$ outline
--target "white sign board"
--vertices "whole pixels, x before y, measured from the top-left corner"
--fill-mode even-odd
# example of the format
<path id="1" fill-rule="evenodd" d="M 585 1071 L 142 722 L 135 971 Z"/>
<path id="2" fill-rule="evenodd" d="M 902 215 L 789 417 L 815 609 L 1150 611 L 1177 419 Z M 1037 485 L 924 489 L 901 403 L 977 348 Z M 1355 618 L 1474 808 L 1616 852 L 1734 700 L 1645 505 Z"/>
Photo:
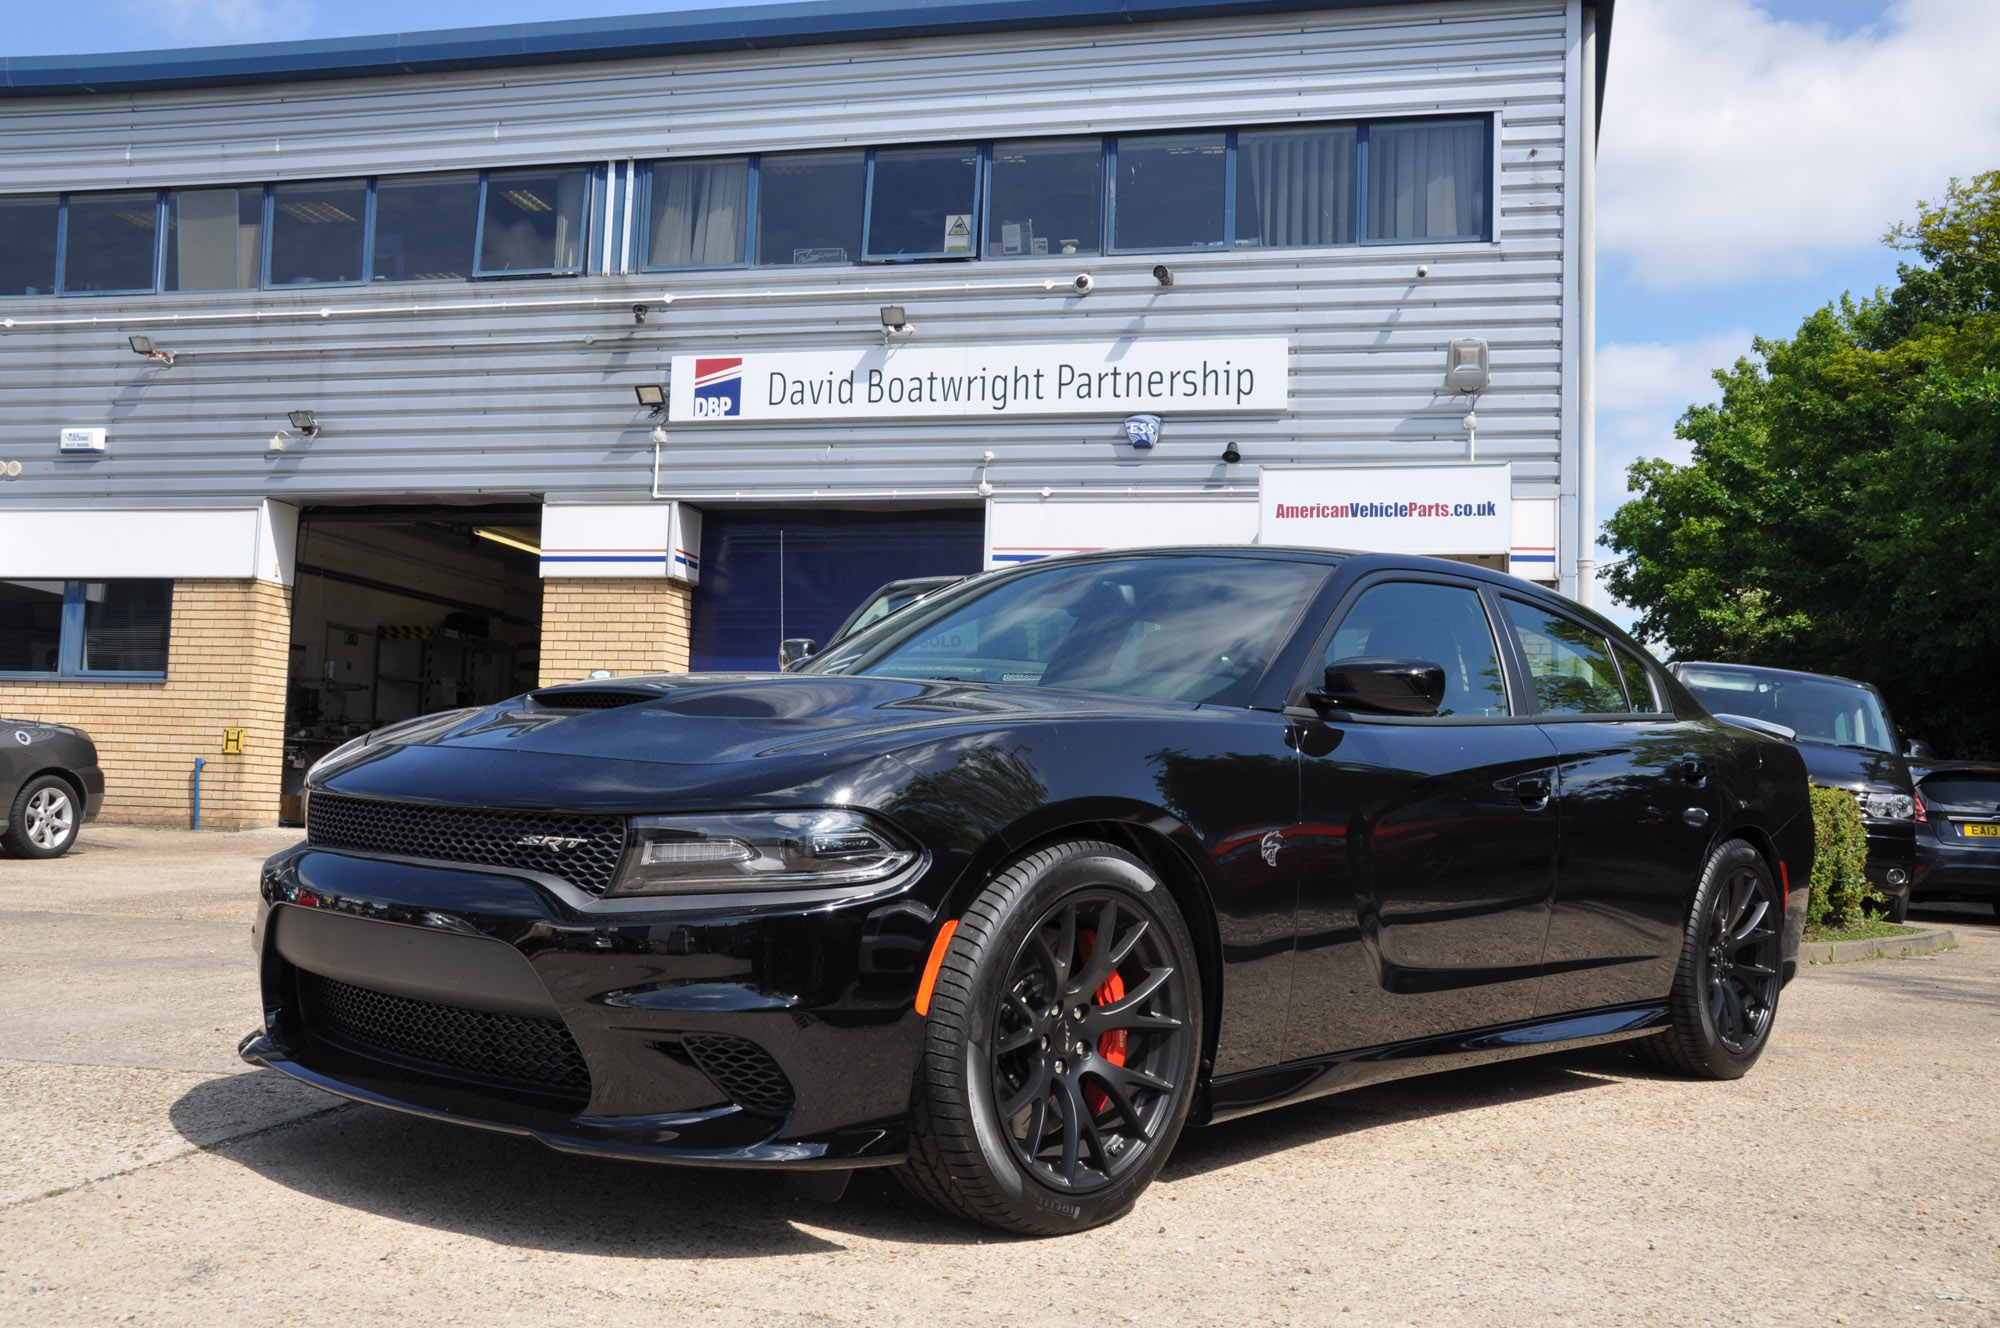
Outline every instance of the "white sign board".
<path id="1" fill-rule="evenodd" d="M 1265 467 L 1260 470 L 1260 544 L 1319 547 L 1421 555 L 1508 554 L 1512 541 L 1510 464 L 1317 467 Z"/>
<path id="2" fill-rule="evenodd" d="M 259 579 L 287 585 L 293 582 L 298 509 L 267 499 L 256 506 L 230 509 L 127 509 L 119 508 L 10 510 L 0 522 L 0 577 L 49 580 L 134 578 Z"/>
<path id="3" fill-rule="evenodd" d="M 672 501 L 634 504 L 545 504 L 542 512 L 540 570 L 543 578 L 671 578 L 695 584 L 699 579 L 700 513 Z"/>
<path id="4" fill-rule="evenodd" d="M 1256 541 L 1258 514 L 1256 502 L 1246 499 L 1148 500 L 1140 497 L 1105 501 L 1075 501 L 996 497 L 988 501 L 986 567 L 992 568 L 1067 554 L 1136 547 L 1250 544 Z"/>
<path id="5" fill-rule="evenodd" d="M 673 357 L 669 409 L 671 422 L 822 421 L 1096 414 L 1273 413 L 1288 409 L 1289 343 L 1283 338 L 1133 341 L 995 346 L 867 346 L 851 350 L 678 355 Z"/>
<path id="6" fill-rule="evenodd" d="M 107 430 L 101 427 L 64 427 L 59 433 L 59 452 L 66 453 L 101 454 L 107 452 Z"/>

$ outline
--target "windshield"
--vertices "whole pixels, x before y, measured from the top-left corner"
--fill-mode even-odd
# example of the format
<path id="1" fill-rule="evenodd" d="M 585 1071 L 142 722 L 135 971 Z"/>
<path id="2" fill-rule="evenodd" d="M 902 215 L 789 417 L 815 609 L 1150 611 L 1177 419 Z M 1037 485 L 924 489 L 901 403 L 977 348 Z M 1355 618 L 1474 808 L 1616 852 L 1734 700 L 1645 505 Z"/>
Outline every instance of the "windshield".
<path id="1" fill-rule="evenodd" d="M 1324 564 L 1213 556 L 1156 556 L 1052 565 L 991 583 L 946 592 L 833 647 L 801 671 L 1017 685 L 1195 702 L 1246 704 L 1248 695 L 1329 569 Z"/>
<path id="2" fill-rule="evenodd" d="M 1780 723 L 1796 731 L 1800 740 L 1893 753 L 1896 749 L 1881 702 L 1873 691 L 1853 683 L 1760 670 L 1683 668 L 1680 679 L 1711 713 L 1733 714 Z"/>

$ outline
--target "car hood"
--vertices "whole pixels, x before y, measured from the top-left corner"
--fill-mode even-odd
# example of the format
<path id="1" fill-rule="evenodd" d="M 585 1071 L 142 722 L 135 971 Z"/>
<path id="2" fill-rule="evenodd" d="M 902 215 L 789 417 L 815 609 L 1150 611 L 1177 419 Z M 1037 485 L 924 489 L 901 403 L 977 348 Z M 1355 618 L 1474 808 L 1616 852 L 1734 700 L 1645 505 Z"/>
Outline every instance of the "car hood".
<path id="1" fill-rule="evenodd" d="M 1795 743 L 1806 764 L 1809 777 L 1814 784 L 1853 790 L 1867 789 L 1875 791 L 1909 793 L 1913 787 L 1902 758 L 1891 753 L 1842 747 L 1800 739 Z"/>
<path id="2" fill-rule="evenodd" d="M 971 684 L 828 675 L 697 674 L 633 678 L 547 689 L 489 708 L 442 732 L 425 735 L 421 744 L 449 750 L 475 749 L 680 765 L 727 764 L 771 756 L 808 756 L 864 747 L 877 751 L 930 736 L 940 729 L 1063 718 L 1193 711 L 1193 704 L 1132 700 Z M 612 704 L 620 693 L 634 697 L 628 704 Z"/>

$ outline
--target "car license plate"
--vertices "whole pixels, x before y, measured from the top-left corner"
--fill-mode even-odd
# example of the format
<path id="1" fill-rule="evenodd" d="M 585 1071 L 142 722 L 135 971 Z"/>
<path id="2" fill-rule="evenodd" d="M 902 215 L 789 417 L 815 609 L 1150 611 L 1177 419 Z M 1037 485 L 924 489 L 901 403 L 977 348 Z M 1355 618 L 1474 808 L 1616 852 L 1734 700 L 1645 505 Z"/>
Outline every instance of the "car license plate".
<path id="1" fill-rule="evenodd" d="M 1968 837 L 1976 837 L 2000 839 L 2000 823 L 1961 823 L 1960 828 L 1962 833 Z"/>

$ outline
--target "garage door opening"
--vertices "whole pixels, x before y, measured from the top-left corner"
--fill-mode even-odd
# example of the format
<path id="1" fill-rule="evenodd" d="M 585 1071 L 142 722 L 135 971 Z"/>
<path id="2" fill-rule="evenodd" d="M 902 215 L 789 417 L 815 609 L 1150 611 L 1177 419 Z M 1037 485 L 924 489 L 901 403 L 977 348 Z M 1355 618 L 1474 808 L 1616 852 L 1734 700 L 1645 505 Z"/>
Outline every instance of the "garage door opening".
<path id="1" fill-rule="evenodd" d="M 384 725 L 434 712 L 500 701 L 537 685 L 541 639 L 540 505 L 477 507 L 309 507 L 301 515 L 289 650 L 281 820 L 298 824 L 305 771 L 342 742 Z"/>

